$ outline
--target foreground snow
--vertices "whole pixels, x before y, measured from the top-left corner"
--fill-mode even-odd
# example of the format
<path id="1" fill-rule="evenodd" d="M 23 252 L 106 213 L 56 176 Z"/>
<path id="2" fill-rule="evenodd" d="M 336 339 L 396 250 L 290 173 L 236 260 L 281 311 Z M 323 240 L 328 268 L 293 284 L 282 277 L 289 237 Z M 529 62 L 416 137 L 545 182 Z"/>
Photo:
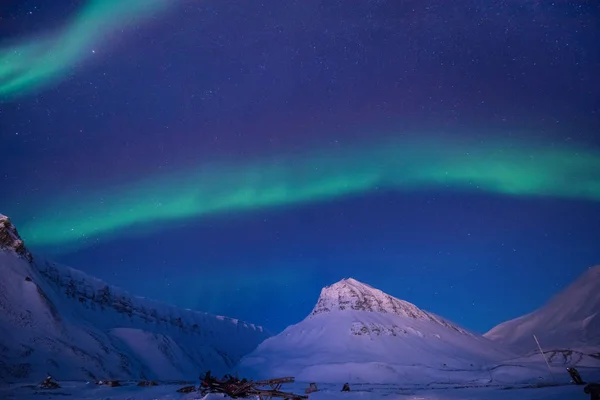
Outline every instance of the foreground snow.
<path id="1" fill-rule="evenodd" d="M 435 388 L 424 386 L 378 385 L 371 384 L 353 385 L 350 392 L 340 392 L 340 385 L 324 385 L 319 385 L 320 391 L 309 395 L 310 400 L 362 399 L 411 400 L 500 400 L 512 399 L 517 400 L 556 400 L 586 398 L 581 386 L 567 385 L 551 387 L 535 388 L 519 386 L 469 387 L 461 388 L 439 385 Z M 134 385 L 112 388 L 98 386 L 81 382 L 61 382 L 63 388 L 52 391 L 44 391 L 23 385 L 15 385 L 0 389 L 0 398 L 7 400 L 33 400 L 73 398 L 80 400 L 186 400 L 201 399 L 210 400 L 225 399 L 224 395 L 212 394 L 203 397 L 197 393 L 180 394 L 175 391 L 182 385 L 165 385 L 154 387 L 141 388 Z M 301 393 L 308 384 L 304 383 L 297 383 L 284 387 L 286 391 Z"/>

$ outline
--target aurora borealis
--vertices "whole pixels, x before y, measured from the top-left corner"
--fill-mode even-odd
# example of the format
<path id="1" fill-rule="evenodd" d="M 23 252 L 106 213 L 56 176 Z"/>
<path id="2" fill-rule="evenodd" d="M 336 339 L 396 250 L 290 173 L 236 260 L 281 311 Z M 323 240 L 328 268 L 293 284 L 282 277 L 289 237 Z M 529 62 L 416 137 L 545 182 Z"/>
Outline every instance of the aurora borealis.
<path id="1" fill-rule="evenodd" d="M 111 35 L 123 27 L 149 17 L 161 10 L 167 8 L 169 2 L 162 0 L 89 0 L 63 28 L 5 45 L 0 47 L 0 97 L 6 97 L 29 92 L 61 78 L 79 64 L 94 55 L 96 46 L 100 48 L 110 40 Z"/>
<path id="2" fill-rule="evenodd" d="M 599 263 L 600 211 L 600 65 L 600 29 L 593 5 L 512 0 L 491 5 L 469 0 L 454 2 L 297 2 L 168 2 L 160 0 L 58 1 L 53 4 L 12 0 L 7 3 L 0 43 L 0 212 L 11 217 L 29 248 L 145 297 L 244 319 L 278 330 L 306 316 L 322 287 L 349 275 L 477 331 L 532 310 L 592 264 Z"/>
<path id="3" fill-rule="evenodd" d="M 327 200 L 370 191 L 376 188 L 409 190 L 416 187 L 453 188 L 515 196 L 549 196 L 582 199 L 600 202 L 600 152 L 582 148 L 546 148 L 527 143 L 514 144 L 512 149 L 493 143 L 486 146 L 456 143 L 447 137 L 431 138 L 427 141 L 408 143 L 389 141 L 374 145 L 291 157 L 278 157 L 268 161 L 234 165 L 206 165 L 197 170 L 179 171 L 173 175 L 157 176 L 145 181 L 128 183 L 113 192 L 92 189 L 83 196 L 66 192 L 57 199 L 58 205 L 39 216 L 31 226 L 24 225 L 24 233 L 32 245 L 58 245 L 76 241 L 81 238 L 110 233 L 137 224 L 143 224 L 229 212 L 243 211 Z M 65 203 L 75 204 L 74 211 L 63 208 Z"/>

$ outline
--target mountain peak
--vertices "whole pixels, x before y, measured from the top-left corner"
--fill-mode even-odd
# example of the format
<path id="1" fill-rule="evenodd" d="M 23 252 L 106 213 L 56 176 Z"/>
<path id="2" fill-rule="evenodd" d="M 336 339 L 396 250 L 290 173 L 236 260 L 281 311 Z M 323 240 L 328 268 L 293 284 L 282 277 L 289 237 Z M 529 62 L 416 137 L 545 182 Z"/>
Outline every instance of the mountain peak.
<path id="1" fill-rule="evenodd" d="M 332 291 L 343 291 L 347 287 L 351 287 L 362 292 L 376 292 L 383 293 L 382 291 L 362 282 L 359 281 L 351 277 L 345 278 L 327 287 Z"/>
<path id="2" fill-rule="evenodd" d="M 0 249 L 6 249 L 11 250 L 31 262 L 33 258 L 31 254 L 27 249 L 16 228 L 7 216 L 0 214 Z"/>
<path id="3" fill-rule="evenodd" d="M 345 278 L 329 286 L 323 288 L 316 304 L 310 316 L 333 312 L 360 311 L 387 314 L 391 314 L 414 319 L 431 321 L 444 326 L 455 330 L 461 333 L 468 334 L 468 332 L 450 323 L 435 315 L 420 309 L 415 305 L 406 301 L 398 299 L 384 292 L 369 285 L 361 282 L 353 278 Z"/>
<path id="4" fill-rule="evenodd" d="M 310 382 L 322 379 L 325 374 L 329 382 L 365 381 L 383 383 L 406 380 L 408 375 L 417 376 L 425 382 L 434 382 L 453 370 L 475 371 L 480 369 L 484 375 L 491 364 L 514 356 L 479 336 L 468 332 L 431 313 L 422 310 L 410 303 L 393 297 L 376 288 L 352 278 L 346 278 L 323 288 L 312 314 L 296 324 L 289 326 L 281 333 L 264 341 L 238 364 L 239 370 L 255 379 L 263 379 L 283 371 L 299 380 Z M 420 367 L 424 369 L 413 375 L 412 371 Z"/>
<path id="5" fill-rule="evenodd" d="M 422 311 L 412 304 L 395 298 L 374 287 L 363 283 L 353 278 L 345 278 L 329 286 L 324 287 L 321 291 L 318 301 L 311 314 L 313 315 L 335 311 L 353 310 L 386 313 L 390 313 L 418 318 L 423 315 Z"/>

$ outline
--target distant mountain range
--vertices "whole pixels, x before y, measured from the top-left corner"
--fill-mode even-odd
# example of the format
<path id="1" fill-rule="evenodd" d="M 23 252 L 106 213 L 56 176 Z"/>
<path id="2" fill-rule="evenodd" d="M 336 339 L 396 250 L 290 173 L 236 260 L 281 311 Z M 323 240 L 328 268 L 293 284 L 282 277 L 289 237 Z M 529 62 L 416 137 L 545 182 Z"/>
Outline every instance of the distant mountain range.
<path id="1" fill-rule="evenodd" d="M 490 383 L 538 382 L 542 379 L 552 379 L 533 339 L 533 333 L 537 336 L 554 373 L 566 380 L 565 366 L 576 365 L 583 370 L 582 376 L 596 374 L 600 367 L 600 267 L 592 268 L 541 308 L 527 315 L 498 325 L 483 336 L 471 332 L 448 320 L 351 278 L 345 279 L 323 289 L 311 313 L 302 321 L 273 336 L 259 326 L 229 318 L 174 307 L 131 295 L 77 270 L 58 265 L 31 255 L 7 216 L 0 216 L 0 382 L 40 379 L 48 373 L 62 380 L 115 379 L 147 379 L 173 380 L 194 379 L 209 368 L 217 375 L 233 371 L 251 378 L 294 376 L 298 381 L 387 383 L 404 382 L 433 384 L 439 382 Z"/>
<path id="2" fill-rule="evenodd" d="M 0 327 L 0 382 L 40 379 L 49 374 L 61 380 L 122 379 L 138 379 L 142 378 L 168 380 L 195 379 L 208 368 L 218 375 L 230 370 L 242 356 L 250 352 L 269 335 L 262 327 L 234 319 L 195 311 L 180 309 L 143 298 L 135 297 L 120 289 L 109 285 L 80 271 L 58 265 L 34 256 L 27 250 L 16 229 L 7 217 L 0 214 Z"/>

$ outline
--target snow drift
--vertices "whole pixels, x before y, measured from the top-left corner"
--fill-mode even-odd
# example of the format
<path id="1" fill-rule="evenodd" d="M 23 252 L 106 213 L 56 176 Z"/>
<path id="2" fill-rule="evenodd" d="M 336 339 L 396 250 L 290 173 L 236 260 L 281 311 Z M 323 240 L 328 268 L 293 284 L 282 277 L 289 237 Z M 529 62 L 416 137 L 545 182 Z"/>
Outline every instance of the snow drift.
<path id="1" fill-rule="evenodd" d="M 7 217 L 0 215 L 0 350 L 0 382 L 40 379 L 48 373 L 61 380 L 102 379 L 157 379 L 166 380 L 197 379 L 198 374 L 210 368 L 215 373 L 226 373 L 244 355 L 249 352 L 270 335 L 260 327 L 233 319 L 169 306 L 143 298 L 133 297 L 126 292 L 77 270 L 57 265 L 33 256 L 28 252 L 16 230 Z"/>

